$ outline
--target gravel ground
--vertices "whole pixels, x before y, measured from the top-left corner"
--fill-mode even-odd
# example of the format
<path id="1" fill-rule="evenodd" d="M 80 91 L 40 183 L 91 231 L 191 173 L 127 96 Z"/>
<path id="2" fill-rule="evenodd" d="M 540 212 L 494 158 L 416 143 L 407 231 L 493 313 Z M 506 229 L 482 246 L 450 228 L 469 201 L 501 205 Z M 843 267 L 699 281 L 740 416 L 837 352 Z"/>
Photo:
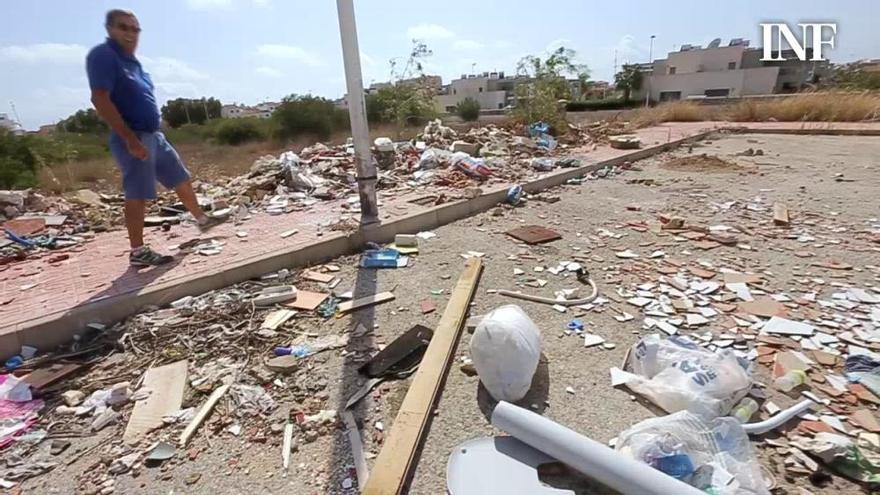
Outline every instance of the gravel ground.
<path id="1" fill-rule="evenodd" d="M 703 224 L 740 221 L 747 227 L 755 227 L 734 215 L 709 209 L 709 202 L 748 201 L 761 194 L 770 202 L 785 201 L 798 223 L 809 212 L 834 215 L 835 221 L 864 227 L 868 218 L 878 215 L 876 193 L 880 184 L 874 163 L 880 152 L 880 139 L 863 137 L 728 135 L 635 163 L 636 168 L 614 177 L 549 190 L 518 208 L 504 207 L 436 229 L 437 237 L 426 242 L 407 268 L 392 270 L 357 270 L 355 256 L 336 260 L 342 282 L 336 290 L 352 287 L 357 295 L 392 289 L 398 299 L 341 319 L 297 321 L 291 329 L 332 335 L 362 326 L 375 330 L 351 341 L 345 352 L 329 351 L 308 358 L 309 364 L 286 382 L 326 382 L 324 408 L 342 410 L 344 402 L 363 382 L 355 371 L 365 354 L 356 351 L 387 343 L 416 323 L 435 327 L 463 266 L 462 252 L 483 252 L 484 268 L 470 314 L 483 314 L 512 300 L 488 292 L 492 289 L 517 289 L 517 279 L 534 275 L 549 281 L 544 288 L 522 287 L 529 292 L 551 297 L 554 291 L 579 285 L 573 278 L 533 272 L 535 266 L 555 266 L 558 261 L 579 259 L 590 270 L 604 295 L 622 286 L 649 281 L 627 270 L 628 263 L 613 256 L 622 247 L 644 254 L 662 248 L 668 256 L 687 261 L 703 260 L 748 271 L 772 270 L 771 289 L 784 289 L 806 263 L 790 253 L 797 241 L 756 235 L 746 240 L 753 250 L 724 247 L 704 252 L 649 232 L 637 232 L 625 226 L 630 221 L 656 222 L 657 212 L 672 213 Z M 656 415 L 656 410 L 611 386 L 607 369 L 620 365 L 628 348 L 644 334 L 639 316 L 625 324 L 614 320 L 614 311 L 560 313 L 548 306 L 525 302 L 521 305 L 543 332 L 543 356 L 531 392 L 520 404 L 603 443 L 639 421 Z M 214 434 L 209 442 L 202 434 L 192 444 L 198 460 L 184 458 L 116 478 L 116 493 L 276 493 L 297 494 L 356 493 L 343 487 L 354 478 L 348 444 L 343 430 L 337 428 L 309 443 L 300 438 L 287 477 L 281 476 L 280 433 L 259 444 L 227 433 Z M 477 379 L 459 370 L 460 357 L 468 355 L 468 335 L 462 338 L 417 465 L 409 494 L 445 494 L 446 461 L 456 445 L 470 439 L 499 433 L 487 421 L 493 403 Z M 383 383 L 356 407 L 367 453 L 380 451 L 378 420 L 388 432 L 410 381 Z M 23 493 L 73 493 L 78 475 L 101 464 L 96 452 L 25 483 Z M 800 493 L 798 485 L 820 494 L 859 492 L 859 486 L 838 477 L 823 488 L 811 487 L 804 476 L 787 477 L 780 458 L 759 446 L 762 461 L 786 493 Z M 827 245 L 815 252 L 856 266 L 849 280 L 858 284 L 878 283 L 875 275 L 858 267 L 880 264 L 877 252 L 853 252 L 842 246 Z M 540 246 L 526 247 L 503 234 L 507 229 L 526 224 L 542 225 L 560 232 L 564 239 Z M 584 348 L 582 338 L 564 333 L 566 322 L 579 316 L 595 334 L 616 345 L 615 349 Z M 661 167 L 672 158 L 702 153 L 715 155 L 739 166 L 728 169 L 715 163 L 705 168 Z M 65 457 L 120 433 L 121 429 L 77 441 Z M 301 405 L 282 403 L 269 422 L 280 425 L 288 413 Z M 626 235 L 619 239 L 594 238 L 600 228 Z M 419 307 L 422 300 L 433 300 L 438 310 L 425 316 Z M 573 482 L 577 493 L 599 493 L 586 482 Z M 762 149 L 763 156 L 738 156 L 747 148 Z M 793 398 L 775 398 L 780 407 L 793 403 Z M 836 182 L 837 172 L 854 182 Z M 614 301 L 611 306 L 637 313 Z M 513 275 L 517 267 L 526 275 Z M 639 211 L 626 209 L 637 204 Z"/>

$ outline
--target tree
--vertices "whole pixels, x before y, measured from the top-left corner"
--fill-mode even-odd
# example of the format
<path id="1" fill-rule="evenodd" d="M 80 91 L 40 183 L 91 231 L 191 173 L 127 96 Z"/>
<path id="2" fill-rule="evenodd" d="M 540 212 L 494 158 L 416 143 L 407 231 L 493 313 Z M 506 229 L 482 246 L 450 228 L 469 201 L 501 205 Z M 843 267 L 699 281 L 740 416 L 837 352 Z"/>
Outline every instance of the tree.
<path id="1" fill-rule="evenodd" d="M 331 101 L 324 98 L 310 95 L 297 95 L 293 94 L 283 99 L 282 103 L 275 110 L 272 117 L 278 125 L 279 138 L 290 139 L 305 135 L 312 136 L 325 141 L 336 131 L 348 129 L 349 125 L 349 117 L 347 111 L 338 107 Z"/>
<path id="2" fill-rule="evenodd" d="M 109 130 L 107 124 L 100 118 L 94 109 L 90 108 L 86 110 L 80 110 L 58 123 L 56 129 L 66 132 L 81 134 L 106 134 Z"/>
<path id="3" fill-rule="evenodd" d="M 381 88 L 366 97 L 367 116 L 369 122 L 386 122 L 395 123 L 401 129 L 408 124 L 421 124 L 434 117 L 436 113 L 433 100 L 435 89 L 431 83 L 431 78 L 424 74 L 423 63 L 426 58 L 431 56 L 432 52 L 424 42 L 413 40 L 412 48 L 402 68 L 398 70 L 398 59 L 394 58 L 389 61 L 391 84 Z"/>
<path id="4" fill-rule="evenodd" d="M 849 90 L 880 90 L 880 72 L 872 71 L 866 71 L 856 62 L 851 64 L 841 65 L 836 67 L 833 73 L 833 86 Z M 817 82 L 821 83 L 823 81 L 808 81 L 812 83 Z"/>
<path id="5" fill-rule="evenodd" d="M 617 89 L 623 91 L 624 95 L 624 101 L 629 101 L 632 92 L 640 90 L 642 86 L 643 74 L 636 65 L 628 64 L 630 65 L 624 64 L 622 70 L 615 75 L 615 84 Z"/>
<path id="6" fill-rule="evenodd" d="M 532 55 L 524 57 L 517 63 L 517 75 L 528 77 L 529 81 L 517 85 L 515 91 L 516 96 L 515 117 L 519 120 L 525 122 L 545 121 L 558 131 L 564 129 L 564 107 L 559 101 L 571 98 L 571 87 L 567 78 L 574 78 L 580 85 L 585 84 L 589 77 L 589 70 L 587 66 L 576 62 L 576 52 L 563 46 L 553 51 L 545 59 Z"/>
<path id="7" fill-rule="evenodd" d="M 168 101 L 161 109 L 162 118 L 173 128 L 177 128 L 184 124 L 190 123 L 195 124 L 203 124 L 209 119 L 221 117 L 221 102 L 212 97 L 210 98 L 191 99 L 179 98 Z"/>
<path id="8" fill-rule="evenodd" d="M 461 101 L 456 106 L 456 113 L 463 121 L 474 121 L 478 120 L 480 111 L 480 104 L 475 99 L 468 97 Z"/>

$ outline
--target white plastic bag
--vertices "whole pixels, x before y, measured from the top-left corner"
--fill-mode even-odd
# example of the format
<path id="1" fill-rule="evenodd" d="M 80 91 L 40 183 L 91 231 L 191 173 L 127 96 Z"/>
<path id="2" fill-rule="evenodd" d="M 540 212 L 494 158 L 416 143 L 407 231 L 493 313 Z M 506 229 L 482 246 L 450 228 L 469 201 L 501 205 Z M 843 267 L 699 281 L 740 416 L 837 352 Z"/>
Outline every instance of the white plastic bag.
<path id="1" fill-rule="evenodd" d="M 615 449 L 708 493 L 723 495 L 757 494 L 764 495 L 769 494 L 762 477 L 760 465 L 756 459 L 747 435 L 738 421 L 730 417 L 706 419 L 686 411 L 681 411 L 667 416 L 647 419 L 621 433 L 616 440 Z"/>
<path id="2" fill-rule="evenodd" d="M 630 356 L 631 367 L 635 375 L 629 374 L 625 383 L 631 390 L 644 396 L 669 413 L 685 410 L 704 415 L 709 418 L 725 415 L 746 395 L 752 383 L 748 369 L 733 353 L 727 350 L 715 353 L 701 347 L 686 338 L 675 336 L 663 340 L 659 335 L 649 335 L 633 346 Z"/>
<path id="3" fill-rule="evenodd" d="M 470 341 L 470 349 L 471 357 L 480 379 L 492 397 L 500 401 L 516 402 L 524 397 L 529 389 L 538 364 L 541 352 L 540 330 L 518 305 L 506 305 L 493 310 L 480 321 Z"/>

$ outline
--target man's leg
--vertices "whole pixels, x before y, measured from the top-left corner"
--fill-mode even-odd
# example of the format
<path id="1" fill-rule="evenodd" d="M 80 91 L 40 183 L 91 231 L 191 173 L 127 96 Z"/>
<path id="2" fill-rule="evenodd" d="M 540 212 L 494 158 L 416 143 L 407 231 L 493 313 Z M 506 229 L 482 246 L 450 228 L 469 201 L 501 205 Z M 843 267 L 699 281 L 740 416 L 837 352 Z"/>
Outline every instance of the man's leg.
<path id="1" fill-rule="evenodd" d="M 126 199 L 124 205 L 124 212 L 126 227 L 128 231 L 131 249 L 136 250 L 144 245 L 143 235 L 145 211 L 145 200 L 141 199 Z"/>
<path id="2" fill-rule="evenodd" d="M 191 180 L 187 179 L 173 188 L 181 201 L 187 209 L 199 223 L 204 223 L 207 219 L 206 215 L 199 205 L 195 193 L 193 189 Z"/>
<path id="3" fill-rule="evenodd" d="M 156 169 L 156 175 L 159 182 L 168 189 L 174 189 L 182 203 L 197 221 L 200 231 L 205 232 L 225 220 L 212 217 L 208 217 L 199 205 L 190 178 L 189 172 L 184 165 L 177 152 L 161 132 L 157 132 Z"/>

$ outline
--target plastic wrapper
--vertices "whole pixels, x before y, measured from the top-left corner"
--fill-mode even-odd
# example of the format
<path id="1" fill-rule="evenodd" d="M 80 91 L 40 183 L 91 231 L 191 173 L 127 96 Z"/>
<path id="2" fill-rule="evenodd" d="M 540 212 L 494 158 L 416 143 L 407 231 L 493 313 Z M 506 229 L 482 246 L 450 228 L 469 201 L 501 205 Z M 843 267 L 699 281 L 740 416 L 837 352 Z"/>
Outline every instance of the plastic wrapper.
<path id="1" fill-rule="evenodd" d="M 707 419 L 687 411 L 682 411 L 666 416 L 647 419 L 621 433 L 617 438 L 616 449 L 665 473 L 708 493 L 720 495 L 769 494 L 762 476 L 760 467 L 745 431 L 736 419 L 729 417 Z"/>
<path id="2" fill-rule="evenodd" d="M 506 305 L 493 310 L 481 320 L 470 341 L 470 351 L 473 362 L 481 381 L 493 398 L 510 402 L 515 402 L 523 398 L 529 389 L 538 364 L 541 352 L 540 330 L 522 309 L 515 305 Z"/>
<path id="3" fill-rule="evenodd" d="M 752 384 L 748 362 L 738 359 L 729 349 L 716 353 L 703 348 L 686 338 L 674 336 L 664 340 L 658 335 L 649 335 L 633 346 L 630 356 L 631 367 L 634 374 L 628 374 L 625 383 L 631 390 L 644 396 L 668 412 L 686 410 L 703 415 L 709 418 L 726 415 L 748 392 Z"/>

